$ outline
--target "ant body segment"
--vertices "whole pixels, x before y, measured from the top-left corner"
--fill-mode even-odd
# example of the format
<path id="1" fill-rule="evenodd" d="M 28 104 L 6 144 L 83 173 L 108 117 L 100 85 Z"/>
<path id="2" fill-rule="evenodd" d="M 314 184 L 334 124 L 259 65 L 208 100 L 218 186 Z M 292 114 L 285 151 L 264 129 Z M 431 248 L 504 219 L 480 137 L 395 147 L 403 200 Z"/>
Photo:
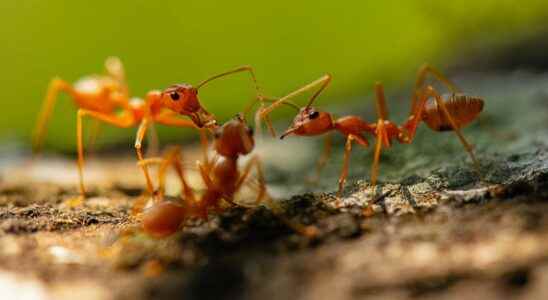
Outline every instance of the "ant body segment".
<path id="1" fill-rule="evenodd" d="M 253 129 L 247 125 L 243 114 L 237 114 L 234 118 L 213 130 L 213 147 L 215 154 L 212 159 L 207 158 L 203 164 L 198 162 L 198 168 L 202 179 L 207 189 L 198 199 L 194 192 L 185 180 L 180 148 L 176 147 L 167 153 L 163 159 L 150 159 L 144 160 L 139 164 L 161 163 L 158 174 L 159 181 L 156 202 L 143 212 L 142 221 L 144 231 L 155 237 L 164 237 L 176 232 L 185 219 L 191 218 L 208 219 L 208 210 L 222 211 L 221 204 L 223 200 L 228 204 L 238 206 L 254 207 L 263 201 L 287 225 L 303 235 L 312 236 L 316 233 L 315 227 L 296 224 L 280 216 L 280 209 L 272 200 L 268 194 L 262 168 L 259 157 L 255 155 L 248 160 L 241 170 L 238 166 L 239 159 L 251 153 L 255 145 Z M 165 177 L 167 169 L 171 164 L 174 168 L 182 185 L 182 196 L 180 202 L 164 201 L 164 195 Z M 258 195 L 253 203 L 244 205 L 235 201 L 235 194 L 245 185 L 253 189 Z M 256 171 L 257 180 L 248 180 L 254 167 Z M 207 149 L 207 142 L 202 139 L 202 146 Z"/>
<path id="2" fill-rule="evenodd" d="M 139 164 L 161 163 L 158 174 L 159 184 L 157 194 L 157 202 L 143 213 L 143 227 L 145 231 L 153 236 L 166 236 L 176 231 L 185 218 L 193 217 L 207 219 L 209 209 L 221 210 L 221 204 L 222 200 L 234 205 L 239 205 L 234 200 L 234 195 L 241 189 L 244 184 L 253 185 L 253 181 L 246 181 L 254 166 L 257 174 L 257 191 L 256 204 L 268 196 L 261 165 L 258 156 L 254 156 L 243 166 L 243 171 L 239 171 L 238 164 L 239 158 L 248 154 L 253 150 L 254 146 L 253 130 L 247 125 L 242 115 L 238 115 L 221 126 L 213 130 L 215 156 L 211 159 L 207 158 L 203 164 L 198 161 L 198 168 L 202 179 L 207 189 L 198 199 L 194 192 L 185 179 L 180 147 L 176 147 L 166 153 L 163 159 L 150 159 L 144 160 Z M 169 166 L 173 166 L 182 185 L 182 202 L 163 201 L 166 171 Z M 201 144 L 207 148 L 207 144 Z"/>
<path id="3" fill-rule="evenodd" d="M 430 129 L 440 132 L 447 131 L 454 131 L 472 160 L 479 174 L 479 164 L 476 159 L 472 147 L 463 136 L 461 129 L 476 119 L 483 108 L 483 98 L 464 95 L 448 79 L 435 69 L 428 65 L 424 65 L 419 70 L 412 96 L 411 112 L 407 120 L 400 126 L 389 120 L 383 86 L 378 81 L 375 85 L 376 107 L 378 118 L 377 122 L 369 123 L 358 116 L 346 116 L 336 119 L 328 112 L 318 110 L 312 106 L 313 102 L 331 81 L 331 76 L 327 74 L 315 81 L 298 89 L 279 99 L 259 112 L 259 119 L 265 119 L 269 128 L 274 132 L 270 123 L 266 117 L 276 108 L 295 96 L 319 86 L 318 90 L 311 96 L 307 105 L 299 110 L 290 127 L 281 135 L 281 139 L 289 135 L 306 136 L 314 136 L 335 131 L 343 135 L 346 139 L 343 165 L 339 181 L 338 197 L 342 195 L 349 167 L 349 159 L 353 141 L 366 148 L 369 144 L 364 134 L 371 134 L 376 140 L 373 162 L 371 172 L 371 185 L 376 185 L 379 168 L 379 161 L 382 148 L 389 148 L 394 140 L 404 144 L 409 144 L 413 141 L 417 128 L 421 121 L 427 124 Z M 430 85 L 424 85 L 428 73 L 447 86 L 451 94 L 442 96 Z M 330 147 L 330 138 L 326 139 L 326 150 L 318 163 L 318 173 L 326 162 Z"/>
<path id="4" fill-rule="evenodd" d="M 80 199 L 85 198 L 85 188 L 83 175 L 84 153 L 82 121 L 84 117 L 89 117 L 99 122 L 107 123 L 116 127 L 129 128 L 139 125 L 135 142 L 135 147 L 138 159 L 143 160 L 141 148 L 144 137 L 148 127 L 153 123 L 157 123 L 169 126 L 180 127 L 198 128 L 216 126 L 215 118 L 201 105 L 197 95 L 199 89 L 211 81 L 232 74 L 242 72 L 249 72 L 256 86 L 256 82 L 253 70 L 250 66 L 238 67 L 211 77 L 203 81 L 194 87 L 188 84 L 182 84 L 171 86 L 163 92 L 154 90 L 147 93 L 145 100 L 137 98 L 130 99 L 123 66 L 118 58 L 113 57 L 107 59 L 106 64 L 107 75 L 86 77 L 78 81 L 73 85 L 59 78 L 55 78 L 51 81 L 41 110 L 39 114 L 33 135 L 33 147 L 36 152 L 40 149 L 46 133 L 47 126 L 59 93 L 64 92 L 71 96 L 78 108 L 77 115 L 77 135 L 78 161 Z M 145 166 L 142 168 L 146 179 L 148 191 L 152 192 L 153 187 Z M 179 116 L 188 116 L 191 120 L 178 118 Z"/>

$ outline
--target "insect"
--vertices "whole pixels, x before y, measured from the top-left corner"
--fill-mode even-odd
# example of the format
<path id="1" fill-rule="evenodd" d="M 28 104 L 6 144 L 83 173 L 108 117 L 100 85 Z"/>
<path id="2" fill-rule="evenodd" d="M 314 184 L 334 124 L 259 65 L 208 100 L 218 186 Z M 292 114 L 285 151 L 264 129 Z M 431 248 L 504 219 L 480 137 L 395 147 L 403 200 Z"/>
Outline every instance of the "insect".
<path id="1" fill-rule="evenodd" d="M 106 64 L 107 75 L 85 77 L 72 85 L 62 79 L 56 78 L 51 81 L 40 113 L 39 113 L 33 136 L 33 144 L 35 151 L 39 151 L 46 133 L 47 126 L 59 93 L 64 92 L 71 96 L 78 108 L 76 129 L 77 133 L 78 163 L 80 199 L 85 198 L 85 189 L 83 173 L 84 159 L 84 153 L 82 119 L 86 117 L 121 128 L 130 128 L 139 125 L 135 145 L 138 158 L 142 161 L 143 157 L 141 149 L 142 143 L 148 127 L 153 123 L 157 123 L 169 126 L 195 128 L 215 126 L 215 118 L 200 103 L 197 95 L 199 89 L 213 80 L 232 74 L 242 72 L 250 72 L 253 82 L 256 82 L 253 70 L 250 66 L 242 66 L 213 76 L 201 82 L 195 87 L 188 84 L 181 84 L 173 86 L 163 92 L 154 90 L 147 93 L 144 100 L 137 98 L 130 99 L 122 63 L 118 58 L 108 58 Z M 148 192 L 152 191 L 152 184 L 146 168 L 143 168 L 147 182 Z M 190 120 L 179 118 L 180 115 L 190 117 Z"/>
<path id="2" fill-rule="evenodd" d="M 238 114 L 232 119 L 213 131 L 213 147 L 215 154 L 212 159 L 206 158 L 203 164 L 198 162 L 198 168 L 202 179 L 206 187 L 205 192 L 198 198 L 185 180 L 180 147 L 174 148 L 165 155 L 163 159 L 151 159 L 143 160 L 140 164 L 160 163 L 159 175 L 159 185 L 156 202 L 142 214 L 143 226 L 144 231 L 155 237 L 164 237 L 176 232 L 184 220 L 193 217 L 207 220 L 209 210 L 221 211 L 223 201 L 231 205 L 243 206 L 234 200 L 236 193 L 245 185 L 251 188 L 257 195 L 254 203 L 243 205 L 253 207 L 263 202 L 289 226 L 302 234 L 313 235 L 316 230 L 312 227 L 296 224 L 280 216 L 280 209 L 272 200 L 268 194 L 261 164 L 258 155 L 252 156 L 241 169 L 238 165 L 240 158 L 251 153 L 255 145 L 253 129 L 247 125 L 244 116 L 245 114 Z M 182 196 L 180 202 L 164 201 L 164 186 L 166 170 L 171 165 L 175 168 L 182 185 Z M 257 180 L 251 180 L 250 175 L 255 167 Z M 202 140 L 202 146 L 207 148 L 207 144 Z"/>
<path id="3" fill-rule="evenodd" d="M 371 185 L 376 185 L 382 148 L 389 148 L 394 140 L 404 144 L 409 144 L 413 141 L 418 126 L 422 121 L 431 129 L 439 132 L 454 131 L 472 160 L 479 174 L 479 164 L 474 154 L 473 148 L 461 133 L 461 129 L 476 119 L 483 108 L 484 101 L 481 97 L 469 96 L 461 93 L 459 89 L 437 70 L 426 64 L 420 68 L 418 74 L 412 95 L 411 111 L 407 120 L 400 126 L 389 120 L 383 86 L 378 81 L 375 85 L 377 121 L 373 123 L 368 123 L 360 117 L 351 115 L 342 117 L 336 119 L 328 112 L 318 110 L 311 105 L 321 92 L 327 87 L 331 80 L 331 75 L 325 75 L 313 82 L 298 89 L 279 99 L 259 112 L 259 118 L 263 119 L 276 108 L 286 101 L 309 90 L 319 87 L 309 100 L 306 106 L 300 109 L 289 128 L 281 135 L 281 139 L 289 135 L 306 136 L 314 136 L 336 131 L 343 135 L 346 139 L 343 164 L 338 183 L 338 197 L 342 195 L 349 168 L 349 159 L 353 141 L 364 147 L 369 145 L 365 135 L 370 133 L 376 140 L 373 162 L 371 172 Z M 441 96 L 431 85 L 425 85 L 426 79 L 429 74 L 445 85 L 452 93 Z M 326 143 L 326 149 L 322 158 L 318 163 L 318 172 L 326 161 L 330 146 L 329 138 Z M 267 126 L 274 132 L 268 119 Z"/>

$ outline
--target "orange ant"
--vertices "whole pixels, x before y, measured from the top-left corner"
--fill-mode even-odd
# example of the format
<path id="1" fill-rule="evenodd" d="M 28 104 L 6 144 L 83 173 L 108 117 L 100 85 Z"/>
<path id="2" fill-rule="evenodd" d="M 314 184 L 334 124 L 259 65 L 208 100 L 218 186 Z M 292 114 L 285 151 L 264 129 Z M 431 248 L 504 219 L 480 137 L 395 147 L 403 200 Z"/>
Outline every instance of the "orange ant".
<path id="1" fill-rule="evenodd" d="M 261 164 L 258 156 L 251 157 L 240 172 L 238 165 L 239 158 L 247 155 L 253 150 L 255 143 L 252 128 L 245 123 L 245 114 L 238 114 L 232 119 L 213 131 L 215 156 L 210 160 L 206 155 L 204 164 L 198 163 L 198 168 L 206 189 L 198 200 L 185 179 L 180 148 L 174 148 L 165 155 L 163 159 L 151 159 L 143 160 L 139 164 L 161 163 L 158 174 L 159 180 L 156 203 L 151 207 L 145 210 L 142 217 L 144 231 L 154 237 L 164 237 L 176 232 L 180 225 L 185 219 L 193 217 L 207 220 L 209 208 L 220 212 L 222 200 L 232 205 L 254 207 L 262 201 L 278 215 L 280 210 L 273 202 L 268 194 Z M 171 164 L 174 168 L 182 185 L 182 198 L 180 203 L 169 201 L 163 201 L 166 171 Z M 244 184 L 256 190 L 257 194 L 256 200 L 250 205 L 235 202 L 234 197 Z M 314 228 L 295 224 L 281 217 L 286 224 L 300 233 L 311 236 L 315 233 Z M 247 179 L 255 166 L 258 181 L 251 181 Z M 207 149 L 207 140 L 202 140 L 202 147 Z M 252 107 L 251 105 L 246 112 Z"/>
<path id="2" fill-rule="evenodd" d="M 461 132 L 462 128 L 476 119 L 483 108 L 483 98 L 465 95 L 440 72 L 428 65 L 424 65 L 419 70 L 412 96 L 411 112 L 407 120 L 400 127 L 389 120 L 383 86 L 378 81 L 375 85 L 376 105 L 378 120 L 374 123 L 368 123 L 358 116 L 346 116 L 336 119 L 329 113 L 318 110 L 311 106 L 317 97 L 327 86 L 331 80 L 331 75 L 325 75 L 313 82 L 298 89 L 279 99 L 259 112 L 259 118 L 263 119 L 275 109 L 289 99 L 318 86 L 320 87 L 311 97 L 307 105 L 299 110 L 290 127 L 281 135 L 281 139 L 291 134 L 299 136 L 312 136 L 337 131 L 346 137 L 343 165 L 339 181 L 338 197 L 342 195 L 348 171 L 350 154 L 353 140 L 363 147 L 368 147 L 368 142 L 364 135 L 366 133 L 373 135 L 376 140 L 374 156 L 371 173 L 371 181 L 372 187 L 376 185 L 379 168 L 379 161 L 382 147 L 390 148 L 393 138 L 404 144 L 409 144 L 413 141 L 418 126 L 421 121 L 425 122 L 432 130 L 440 132 L 447 131 L 454 131 L 473 161 L 476 169 L 479 174 L 479 164 L 476 159 L 472 147 L 466 140 Z M 441 96 L 431 85 L 425 85 L 425 80 L 428 73 L 447 86 L 451 94 Z M 326 141 L 326 149 L 318 164 L 318 173 L 326 162 L 330 149 L 330 141 L 329 137 Z M 265 119 L 270 130 L 274 133 L 271 123 Z"/>
<path id="3" fill-rule="evenodd" d="M 93 76 L 84 78 L 72 85 L 65 81 L 58 78 L 53 79 L 50 84 L 33 134 L 33 144 L 36 152 L 40 149 L 46 132 L 46 128 L 58 95 L 62 91 L 70 95 L 79 109 L 77 113 L 77 141 L 80 199 L 85 198 L 85 189 L 83 176 L 84 152 L 82 137 L 82 119 L 87 116 L 99 121 L 118 127 L 127 128 L 139 126 L 135 143 L 138 159 L 142 160 L 141 144 L 147 129 L 153 123 L 158 123 L 169 126 L 197 128 L 215 126 L 215 118 L 203 108 L 198 99 L 198 90 L 211 81 L 232 74 L 246 71 L 251 74 L 252 80 L 256 84 L 255 76 L 253 70 L 250 66 L 238 67 L 211 77 L 201 82 L 195 87 L 188 84 L 181 84 L 173 86 L 163 92 L 157 91 L 150 91 L 146 96 L 144 101 L 138 98 L 129 99 L 129 94 L 125 79 L 125 73 L 121 61 L 117 58 L 109 58 L 106 62 L 107 75 L 101 76 Z M 152 186 L 147 170 L 143 167 L 149 192 L 153 191 Z M 191 120 L 178 118 L 177 115 L 189 116 Z"/>
<path id="4" fill-rule="evenodd" d="M 37 121 L 33 136 L 33 149 L 39 152 L 46 133 L 47 124 L 49 120 L 58 95 L 61 91 L 70 95 L 78 107 L 76 126 L 76 133 L 78 152 L 78 168 L 80 195 L 81 199 L 85 197 L 85 192 L 83 171 L 84 161 L 84 148 L 82 138 L 82 118 L 87 116 L 99 121 L 118 127 L 127 128 L 139 126 L 135 143 L 138 159 L 142 160 L 141 144 L 147 129 L 153 123 L 158 123 L 169 126 L 197 128 L 212 126 L 215 124 L 215 117 L 203 108 L 198 99 L 198 90 L 206 84 L 215 79 L 232 74 L 246 71 L 250 73 L 254 83 L 256 83 L 254 71 L 250 66 L 242 66 L 211 77 L 201 82 L 195 87 L 188 84 L 181 84 L 172 86 L 163 92 L 151 91 L 146 95 L 145 100 L 134 98 L 130 100 L 123 65 L 117 57 L 110 57 L 105 63 L 107 74 L 102 76 L 96 76 L 84 77 L 73 85 L 59 78 L 54 78 L 50 84 Z M 149 192 L 152 192 L 152 184 L 146 168 L 143 168 Z M 191 120 L 181 119 L 176 115 L 190 116 Z"/>

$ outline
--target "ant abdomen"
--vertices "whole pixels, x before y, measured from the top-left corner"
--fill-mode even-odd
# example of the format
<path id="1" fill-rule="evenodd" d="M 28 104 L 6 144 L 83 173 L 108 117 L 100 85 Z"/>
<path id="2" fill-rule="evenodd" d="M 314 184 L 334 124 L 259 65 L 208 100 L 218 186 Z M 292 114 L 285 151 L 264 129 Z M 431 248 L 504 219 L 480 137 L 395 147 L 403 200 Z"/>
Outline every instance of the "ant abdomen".
<path id="1" fill-rule="evenodd" d="M 164 201 L 157 203 L 143 212 L 142 219 L 143 230 L 151 236 L 158 238 L 162 238 L 170 235 L 176 232 L 186 216 L 187 210 L 181 205 L 171 201 Z"/>
<path id="2" fill-rule="evenodd" d="M 483 99 L 479 97 L 469 96 L 462 94 L 450 94 L 446 95 L 443 95 L 442 99 L 448 111 L 459 129 L 464 127 L 476 119 L 483 108 L 484 103 Z M 428 99 L 428 101 L 422 114 L 422 119 L 433 131 L 453 131 L 453 126 L 442 109 L 437 103 L 434 98 Z"/>

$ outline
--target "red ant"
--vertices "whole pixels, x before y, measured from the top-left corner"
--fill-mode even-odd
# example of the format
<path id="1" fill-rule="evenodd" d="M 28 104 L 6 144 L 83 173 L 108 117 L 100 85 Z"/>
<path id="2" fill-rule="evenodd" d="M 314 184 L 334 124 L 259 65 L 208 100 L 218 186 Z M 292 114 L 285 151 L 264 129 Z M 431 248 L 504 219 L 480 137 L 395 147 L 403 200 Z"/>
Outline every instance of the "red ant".
<path id="1" fill-rule="evenodd" d="M 255 189 L 257 193 L 256 201 L 250 205 L 254 207 L 262 201 L 279 216 L 280 208 L 275 205 L 268 194 L 259 157 L 255 155 L 243 166 L 243 171 L 239 171 L 238 162 L 239 158 L 249 154 L 253 149 L 255 144 L 252 128 L 245 123 L 244 114 L 238 114 L 232 119 L 213 131 L 215 156 L 211 160 L 206 157 L 204 164 L 198 163 L 198 169 L 207 188 L 198 201 L 192 189 L 185 180 L 180 148 L 174 148 L 165 155 L 163 159 L 148 159 L 141 162 L 140 165 L 161 162 L 159 173 L 158 201 L 151 207 L 145 210 L 142 217 L 144 231 L 154 237 L 164 237 L 176 232 L 180 225 L 185 219 L 193 217 L 207 220 L 209 208 L 220 212 L 222 200 L 232 205 L 243 205 L 234 201 L 235 194 L 245 185 Z M 166 170 L 172 164 L 182 184 L 182 202 L 163 201 Z M 311 236 L 315 234 L 314 227 L 305 227 L 293 223 L 281 217 L 282 221 L 300 233 Z M 254 166 L 257 174 L 257 181 L 249 181 L 248 178 Z M 202 139 L 202 146 L 207 148 L 207 143 Z M 247 204 L 243 206 L 251 206 Z"/>
<path id="2" fill-rule="evenodd" d="M 253 70 L 250 66 L 242 66 L 211 77 L 201 82 L 195 87 L 188 84 L 174 85 L 163 92 L 157 91 L 151 91 L 146 95 L 145 100 L 134 98 L 130 100 L 123 66 L 119 58 L 109 58 L 106 62 L 107 75 L 86 77 L 78 81 L 73 85 L 59 78 L 54 78 L 51 82 L 35 127 L 33 138 L 34 151 L 39 151 L 46 133 L 46 128 L 58 95 L 62 91 L 70 95 L 78 108 L 77 115 L 77 141 L 80 199 L 85 198 L 85 189 L 83 176 L 84 156 L 84 148 L 82 138 L 82 119 L 86 116 L 117 127 L 126 128 L 134 127 L 139 124 L 135 145 L 139 160 L 143 159 L 141 144 L 147 129 L 152 123 L 158 123 L 169 126 L 197 128 L 215 126 L 215 118 L 203 108 L 198 99 L 198 90 L 211 81 L 232 74 L 246 71 L 251 74 L 252 80 L 256 84 L 255 76 Z M 147 183 L 148 191 L 152 192 L 153 187 L 145 166 L 143 170 Z M 189 116 L 191 120 L 178 118 L 177 115 Z"/>
<path id="3" fill-rule="evenodd" d="M 259 117 L 263 119 L 271 112 L 289 99 L 318 86 L 320 87 L 311 97 L 307 105 L 299 110 L 290 127 L 281 135 L 281 139 L 291 134 L 299 136 L 312 136 L 337 131 L 346 137 L 345 149 L 343 166 L 339 180 L 338 196 L 341 196 L 348 172 L 350 154 L 353 140 L 363 147 L 368 147 L 368 141 L 363 134 L 368 133 L 376 138 L 374 157 L 371 173 L 371 185 L 376 185 L 379 168 L 379 161 L 382 147 L 389 148 L 393 139 L 397 139 L 400 143 L 409 144 L 413 141 L 418 126 L 421 121 L 425 122 L 432 130 L 440 132 L 447 131 L 454 131 L 473 161 L 476 169 L 479 174 L 479 165 L 474 155 L 473 148 L 466 140 L 462 134 L 461 129 L 476 119 L 483 108 L 483 98 L 464 95 L 444 76 L 440 72 L 428 65 L 424 65 L 419 70 L 412 96 L 411 112 L 407 120 L 400 127 L 388 119 L 388 115 L 383 86 L 378 81 L 375 86 L 378 121 L 374 123 L 368 123 L 358 116 L 346 116 L 336 119 L 329 113 L 317 110 L 311 105 L 317 97 L 331 81 L 331 75 L 325 75 L 313 82 L 279 99 L 259 112 Z M 442 96 L 430 85 L 425 86 L 425 81 L 428 74 L 432 75 L 448 87 L 452 94 Z M 318 163 L 318 172 L 322 167 L 329 154 L 330 144 L 329 139 L 325 141 L 327 146 L 322 158 Z M 274 132 L 271 123 L 266 119 L 270 131 Z"/>

